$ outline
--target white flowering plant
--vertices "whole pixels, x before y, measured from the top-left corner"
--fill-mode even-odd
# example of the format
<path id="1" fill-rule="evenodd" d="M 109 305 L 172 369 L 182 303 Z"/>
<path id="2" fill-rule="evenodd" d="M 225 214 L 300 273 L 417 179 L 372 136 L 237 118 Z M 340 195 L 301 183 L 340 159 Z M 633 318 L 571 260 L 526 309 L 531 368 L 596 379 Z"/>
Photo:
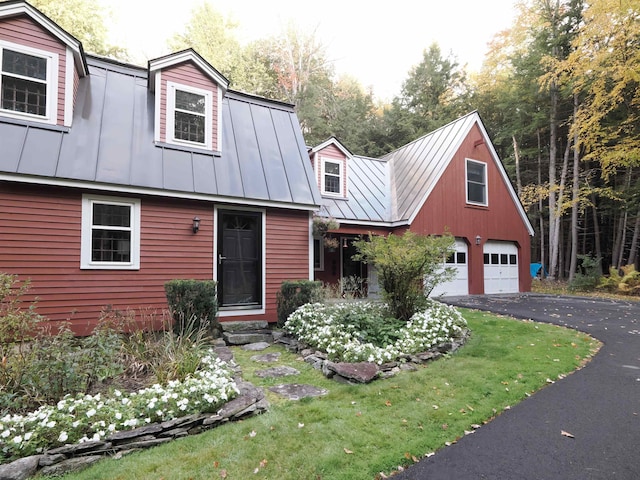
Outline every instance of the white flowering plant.
<path id="1" fill-rule="evenodd" d="M 363 322 L 354 320 L 368 314 L 372 317 L 384 318 L 385 305 L 371 302 L 344 302 L 329 304 L 314 303 L 304 305 L 291 314 L 284 325 L 284 329 L 304 343 L 327 353 L 329 359 L 334 361 L 353 362 L 365 361 L 380 364 L 398 359 L 402 356 L 424 352 L 435 346 L 451 341 L 462 336 L 467 327 L 466 321 L 456 308 L 427 298 L 425 308 L 416 313 L 405 324 L 399 323 L 393 335 L 388 335 L 388 343 L 381 344 L 371 341 L 367 332 L 362 330 Z"/>
<path id="2" fill-rule="evenodd" d="M 200 369 L 183 380 L 173 380 L 162 386 L 158 384 L 132 393 L 124 393 L 117 390 L 110 396 L 97 395 L 71 396 L 67 395 L 54 406 L 46 405 L 25 415 L 6 415 L 0 419 L 0 447 L 5 457 L 18 458 L 38 453 L 64 444 L 100 440 L 117 431 L 129 430 L 149 423 L 168 420 L 196 413 L 216 412 L 222 404 L 235 397 L 240 392 L 232 377 L 233 373 L 229 367 L 209 350 L 201 359 Z"/>

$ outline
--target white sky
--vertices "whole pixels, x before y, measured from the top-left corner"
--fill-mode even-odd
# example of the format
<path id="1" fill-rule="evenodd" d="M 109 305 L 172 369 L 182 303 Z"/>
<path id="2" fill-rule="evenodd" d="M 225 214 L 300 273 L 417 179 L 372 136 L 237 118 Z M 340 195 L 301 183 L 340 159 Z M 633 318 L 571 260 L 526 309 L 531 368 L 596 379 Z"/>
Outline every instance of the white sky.
<path id="1" fill-rule="evenodd" d="M 377 99 L 390 100 L 398 93 L 411 67 L 421 61 L 423 52 L 435 41 L 439 44 L 444 56 L 452 52 L 461 65 L 467 64 L 472 72 L 480 68 L 488 43 L 495 34 L 509 27 L 515 15 L 515 0 L 457 0 L 451 4 L 445 0 L 397 0 L 393 1 L 357 0 L 322 0 L 315 2 L 300 0 L 208 0 L 215 9 L 239 23 L 236 33 L 241 42 L 280 34 L 289 20 L 301 28 L 315 30 L 320 41 L 328 47 L 328 57 L 335 62 L 336 73 L 353 75 L 365 87 L 372 87 Z M 111 42 L 128 48 L 134 60 L 143 61 L 169 53 L 165 42 L 173 33 L 182 31 L 194 7 L 205 0 L 99 0 L 112 11 Z"/>

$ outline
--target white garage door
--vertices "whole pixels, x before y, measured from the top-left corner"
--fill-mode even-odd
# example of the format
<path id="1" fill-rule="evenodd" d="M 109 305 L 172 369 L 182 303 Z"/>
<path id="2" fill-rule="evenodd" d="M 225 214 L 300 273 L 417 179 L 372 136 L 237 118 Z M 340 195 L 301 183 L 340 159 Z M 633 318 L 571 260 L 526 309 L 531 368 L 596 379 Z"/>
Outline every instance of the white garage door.
<path id="1" fill-rule="evenodd" d="M 431 292 L 430 297 L 443 296 L 447 296 L 468 295 L 468 249 L 465 241 L 456 239 L 455 244 L 455 253 L 450 256 L 445 263 L 445 266 L 454 268 L 456 272 L 455 277 L 450 281 L 436 286 Z"/>
<path id="2" fill-rule="evenodd" d="M 487 241 L 484 246 L 484 291 L 486 294 L 497 293 L 515 293 L 519 292 L 518 260 L 518 250 L 515 244 L 508 242 Z"/>

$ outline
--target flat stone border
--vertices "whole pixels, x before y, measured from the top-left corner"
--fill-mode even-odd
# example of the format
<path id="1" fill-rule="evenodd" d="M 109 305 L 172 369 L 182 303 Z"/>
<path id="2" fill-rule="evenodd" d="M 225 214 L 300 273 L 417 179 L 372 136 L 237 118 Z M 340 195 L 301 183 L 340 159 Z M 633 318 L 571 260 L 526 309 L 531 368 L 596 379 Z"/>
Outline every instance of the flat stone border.
<path id="1" fill-rule="evenodd" d="M 195 414 L 159 423 L 150 424 L 130 430 L 119 431 L 107 437 L 102 441 L 91 441 L 75 444 L 71 444 L 49 450 L 43 454 L 21 458 L 10 463 L 0 465 L 0 480 L 23 480 L 36 475 L 60 476 L 70 472 L 79 471 L 106 457 L 120 458 L 126 454 L 159 445 L 185 436 L 198 434 L 228 422 L 240 420 L 265 412 L 269 406 L 263 389 L 241 379 L 236 379 L 236 383 L 240 391 L 239 395 L 222 406 L 217 413 Z"/>
<path id="2" fill-rule="evenodd" d="M 305 362 L 310 364 L 316 369 L 321 371 L 327 377 L 343 383 L 356 384 L 368 383 L 377 379 L 390 378 L 402 371 L 409 371 L 416 370 L 417 366 L 439 358 L 445 354 L 454 352 L 466 343 L 470 335 L 470 329 L 465 329 L 461 337 L 438 345 L 425 352 L 402 356 L 398 360 L 380 365 L 369 362 L 347 363 L 330 361 L 325 353 L 312 349 L 307 345 L 293 337 L 285 335 L 279 337 L 275 342 L 284 345 L 287 350 L 300 354 Z"/>

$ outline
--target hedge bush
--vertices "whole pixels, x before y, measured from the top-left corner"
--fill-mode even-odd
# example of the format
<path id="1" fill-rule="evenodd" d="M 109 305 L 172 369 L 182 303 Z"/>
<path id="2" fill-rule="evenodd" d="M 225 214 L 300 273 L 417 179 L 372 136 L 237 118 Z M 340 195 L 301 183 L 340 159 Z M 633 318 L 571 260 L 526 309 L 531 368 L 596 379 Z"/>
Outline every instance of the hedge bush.
<path id="1" fill-rule="evenodd" d="M 304 280 L 288 280 L 281 283 L 281 288 L 276 297 L 277 303 L 278 325 L 282 326 L 293 312 L 302 305 L 309 303 L 315 303 L 321 301 L 323 297 L 322 282 L 318 281 Z"/>
<path id="2" fill-rule="evenodd" d="M 206 330 L 214 336 L 219 334 L 217 290 L 217 282 L 211 280 L 179 279 L 165 282 L 165 292 L 170 311 L 174 321 L 173 330 L 177 335 L 182 335 L 189 331 Z"/>

